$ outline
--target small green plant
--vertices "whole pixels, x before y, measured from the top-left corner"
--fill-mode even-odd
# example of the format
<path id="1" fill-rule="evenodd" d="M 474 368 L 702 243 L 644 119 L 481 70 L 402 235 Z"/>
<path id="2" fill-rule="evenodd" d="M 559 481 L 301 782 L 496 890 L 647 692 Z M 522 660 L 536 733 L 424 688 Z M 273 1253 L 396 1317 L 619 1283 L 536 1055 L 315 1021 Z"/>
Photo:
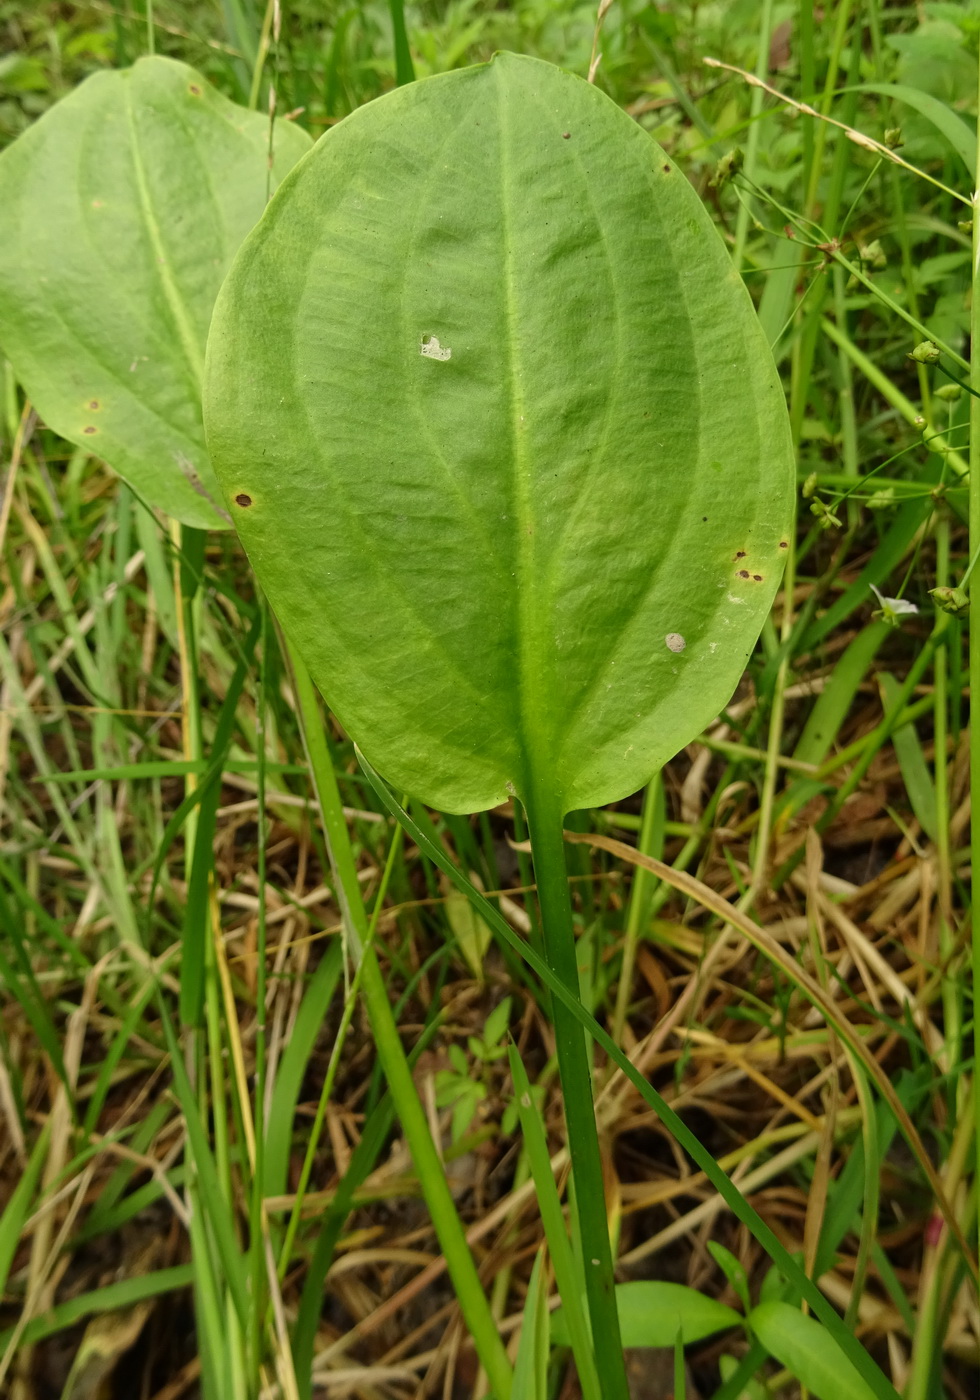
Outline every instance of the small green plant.
<path id="1" fill-rule="evenodd" d="M 488 1093 L 485 1070 L 507 1056 L 506 1045 L 502 1043 L 507 1031 L 512 999 L 508 996 L 496 1006 L 487 1019 L 482 1036 L 468 1036 L 467 1043 L 469 1058 L 459 1045 L 450 1045 L 448 1053 L 452 1068 L 440 1071 L 435 1076 L 436 1100 L 438 1107 L 452 1107 L 452 1137 L 455 1144 L 461 1141 Z"/>
<path id="2" fill-rule="evenodd" d="M 784 397 L 750 303 L 699 201 L 667 156 L 595 88 L 538 61 L 501 53 L 490 64 L 408 86 L 353 114 L 286 183 L 241 252 L 219 298 L 209 340 L 206 406 L 208 444 L 239 533 L 280 620 L 346 728 L 390 781 L 449 813 L 482 810 L 518 796 L 528 819 L 548 963 L 574 997 L 579 982 L 562 837 L 564 814 L 632 793 L 729 699 L 772 601 L 790 541 L 792 459 Z M 553 1007 L 596 1364 L 609 1397 L 627 1397 L 588 1060 L 581 1030 L 562 1000 Z"/>

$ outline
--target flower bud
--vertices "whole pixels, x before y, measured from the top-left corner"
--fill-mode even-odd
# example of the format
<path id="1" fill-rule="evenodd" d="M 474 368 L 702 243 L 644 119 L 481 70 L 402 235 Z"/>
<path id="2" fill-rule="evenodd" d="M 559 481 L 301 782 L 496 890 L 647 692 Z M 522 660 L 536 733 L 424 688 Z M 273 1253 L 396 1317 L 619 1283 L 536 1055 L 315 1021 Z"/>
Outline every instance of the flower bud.
<path id="1" fill-rule="evenodd" d="M 954 616 L 962 616 L 969 610 L 970 602 L 969 596 L 963 588 L 952 586 L 941 586 L 928 591 L 939 609 Z"/>

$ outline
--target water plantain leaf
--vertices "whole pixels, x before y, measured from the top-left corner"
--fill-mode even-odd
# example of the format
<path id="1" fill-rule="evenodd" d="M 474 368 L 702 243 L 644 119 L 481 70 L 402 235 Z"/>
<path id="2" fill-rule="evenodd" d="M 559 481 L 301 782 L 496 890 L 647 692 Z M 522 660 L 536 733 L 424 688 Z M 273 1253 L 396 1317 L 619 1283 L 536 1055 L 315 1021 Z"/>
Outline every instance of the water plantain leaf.
<path id="1" fill-rule="evenodd" d="M 42 418 L 63 437 L 103 458 L 151 504 L 193 526 L 226 528 L 229 523 L 206 451 L 200 405 L 204 350 L 215 295 L 240 243 L 262 212 L 267 198 L 269 119 L 232 104 L 187 65 L 153 56 L 126 70 L 94 74 L 41 118 L 0 156 L 0 345 Z M 306 152 L 311 139 L 289 123 L 278 122 L 274 135 L 273 185 Z"/>
<path id="2" fill-rule="evenodd" d="M 550 802 L 568 809 L 606 803 L 634 790 L 720 711 L 735 689 L 775 593 L 789 526 L 792 457 L 784 398 L 749 299 L 708 216 L 681 171 L 636 124 L 594 87 L 538 60 L 501 53 L 488 64 L 414 83 L 356 111 L 326 135 L 284 185 L 242 249 L 218 299 L 209 342 L 204 412 L 213 462 L 258 577 L 336 714 L 389 781 L 450 812 L 484 809 L 547 779 Z"/>
<path id="3" fill-rule="evenodd" d="M 740 1326 L 744 1320 L 735 1310 L 687 1286 L 662 1281 L 636 1281 L 617 1285 L 615 1290 L 623 1344 L 627 1347 L 673 1347 L 679 1334 L 684 1345 L 699 1341 L 718 1332 Z M 563 1307 L 552 1316 L 552 1336 L 555 1343 L 568 1345 L 567 1324 Z"/>
<path id="4" fill-rule="evenodd" d="M 825 1327 L 787 1303 L 775 1300 L 761 1303 L 749 1315 L 749 1325 L 766 1349 L 784 1366 L 819 1400 L 876 1400 L 876 1394 L 840 1349 Z"/>

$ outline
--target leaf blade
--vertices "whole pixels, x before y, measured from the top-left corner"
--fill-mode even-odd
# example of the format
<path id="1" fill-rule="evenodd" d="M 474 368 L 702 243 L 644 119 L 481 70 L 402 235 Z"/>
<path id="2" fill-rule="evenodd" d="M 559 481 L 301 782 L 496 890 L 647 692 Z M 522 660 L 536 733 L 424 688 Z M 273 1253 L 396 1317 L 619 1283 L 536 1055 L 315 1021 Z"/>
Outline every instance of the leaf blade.
<path id="1" fill-rule="evenodd" d="M 774 1300 L 758 1304 L 748 1319 L 752 1330 L 770 1353 L 821 1400 L 835 1400 L 836 1396 L 846 1395 L 849 1400 L 874 1400 L 875 1393 L 840 1350 L 826 1328 L 787 1303 Z"/>
<path id="2" fill-rule="evenodd" d="M 26 131 L 0 158 L 0 342 L 25 390 L 45 421 L 66 439 L 104 458 L 152 505 L 199 528 L 227 528 L 229 523 L 204 443 L 199 397 L 205 344 L 215 294 L 239 244 L 264 209 L 267 179 L 268 120 L 229 103 L 192 68 L 170 59 L 150 56 L 127 70 L 94 74 Z M 276 180 L 308 149 L 311 141 L 300 129 L 281 121 L 276 125 Z"/>
<path id="3" fill-rule="evenodd" d="M 236 524 L 272 602 L 339 718 L 391 781 L 447 812 L 475 811 L 526 791 L 528 754 L 552 770 L 566 808 L 597 805 L 632 792 L 729 700 L 775 592 L 790 514 L 791 454 L 782 391 L 749 301 L 699 200 L 659 148 L 600 92 L 540 61 L 501 53 L 488 65 L 440 76 L 387 95 L 338 124 L 287 182 L 241 253 L 219 299 L 209 343 L 206 400 L 208 439 Z"/>
<path id="4" fill-rule="evenodd" d="M 680 1334 L 683 1346 L 694 1343 L 721 1331 L 740 1326 L 743 1320 L 735 1310 L 687 1286 L 669 1282 L 640 1280 L 616 1285 L 616 1298 L 624 1347 L 672 1348 Z M 563 1309 L 558 1309 L 552 1320 L 553 1337 L 558 1342 L 567 1342 L 567 1323 Z"/>

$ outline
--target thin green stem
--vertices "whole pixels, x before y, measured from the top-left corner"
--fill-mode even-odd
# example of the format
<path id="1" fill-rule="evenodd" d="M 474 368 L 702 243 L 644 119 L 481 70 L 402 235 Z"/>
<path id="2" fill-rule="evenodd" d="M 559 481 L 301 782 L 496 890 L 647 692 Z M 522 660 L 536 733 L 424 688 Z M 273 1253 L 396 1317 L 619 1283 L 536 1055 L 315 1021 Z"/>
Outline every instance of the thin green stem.
<path id="1" fill-rule="evenodd" d="M 766 762 L 760 803 L 758 828 L 750 887 L 739 903 L 739 908 L 750 908 L 767 885 L 769 877 L 769 852 L 779 772 L 785 715 L 785 693 L 790 674 L 790 642 L 793 630 L 796 554 L 796 531 L 795 527 L 787 532 L 788 548 L 783 582 L 784 610 L 780 635 L 782 654 L 775 678 L 768 729 Z"/>
<path id="2" fill-rule="evenodd" d="M 510 1364 L 476 1269 L 412 1075 L 391 1008 L 384 979 L 369 939 L 369 927 L 339 791 L 324 733 L 316 692 L 304 662 L 288 640 L 286 644 L 293 672 L 297 703 L 338 897 L 352 957 L 361 967 L 362 991 L 377 1051 L 466 1324 L 497 1400 L 509 1400 L 512 1381 Z"/>
<path id="3" fill-rule="evenodd" d="M 302 1214 L 302 1209 L 327 1108 L 339 1066 L 341 1053 L 353 1015 L 366 961 L 362 957 L 348 993 L 324 1080 L 295 1194 L 294 1202 L 280 1254 L 278 1272 L 280 1281 L 284 1279 L 291 1258 L 293 1245 Z M 397 825 L 377 894 L 366 939 L 365 947 L 369 952 L 373 947 L 379 917 L 386 896 L 392 873 L 402 845 L 403 829 Z"/>
<path id="4" fill-rule="evenodd" d="M 614 1287 L 613 1264 L 605 1206 L 605 1195 L 588 1054 L 582 1027 L 561 1000 L 553 999 L 552 1010 L 582 1248 L 596 1362 L 607 1400 L 628 1400 L 629 1388 L 626 1376 Z M 553 793 L 534 781 L 525 802 L 547 959 L 553 972 L 576 998 L 580 995 L 575 939 L 564 849 L 562 805 Z"/>
<path id="5" fill-rule="evenodd" d="M 204 1032 L 196 1025 L 185 1026 L 185 1060 L 189 1091 L 195 1089 L 201 1127 L 213 1123 L 216 1187 L 231 1210 L 234 1197 L 228 1124 L 229 1110 L 225 1068 L 225 1040 L 222 1028 L 221 997 L 214 939 L 221 933 L 213 924 L 213 902 L 208 899 L 205 912 L 204 985 Z M 246 1345 L 227 1270 L 222 1268 L 222 1255 L 200 1186 L 201 1163 L 195 1152 L 188 1152 L 189 1200 L 192 1220 L 192 1257 L 196 1269 L 213 1282 L 213 1326 L 222 1340 L 222 1355 L 216 1366 L 221 1385 L 233 1396 L 245 1395 Z M 182 692 L 182 733 L 184 757 L 198 763 L 205 759 L 198 678 L 198 639 L 200 631 L 200 591 L 191 566 L 185 571 L 185 552 L 194 541 L 194 532 L 171 521 L 171 536 L 174 547 L 173 568 Z M 186 879 L 190 886 L 196 847 L 199 812 L 194 808 L 185 823 Z M 198 781 L 196 773 L 186 775 L 185 792 L 194 792 Z M 189 1094 L 183 1105 L 186 1115 L 194 1112 Z M 216 1321 L 224 1309 L 223 1322 Z"/>
<path id="6" fill-rule="evenodd" d="M 977 1010 L 980 993 L 980 900 L 974 885 L 971 899 L 974 1065 L 973 1080 L 975 1129 L 977 1133 L 976 1160 L 980 1163 L 980 1060 L 980 1015 Z M 971 558 L 980 546 L 980 398 L 972 393 L 969 399 L 970 438 L 969 443 L 969 533 Z M 973 201 L 973 294 L 971 304 L 971 341 L 970 386 L 980 394 L 980 200 L 976 189 L 980 186 L 980 152 Z M 971 842 L 971 861 L 975 879 L 980 867 L 980 723 L 971 708 L 970 742 Z M 969 679 L 974 705 L 980 693 L 980 610 L 975 599 L 969 614 Z"/>
<path id="7" fill-rule="evenodd" d="M 949 615 L 937 611 L 937 629 L 939 636 L 934 665 L 934 698 L 933 721 L 935 741 L 934 784 L 936 807 L 936 831 L 938 938 L 940 965 L 944 972 L 942 988 L 944 1037 L 945 1041 L 944 1066 L 948 1074 L 962 1059 L 962 1027 L 960 978 L 957 974 L 953 911 L 953 870 L 950 843 L 950 807 L 948 761 L 948 727 L 949 705 L 948 682 L 948 639 L 954 635 L 954 623 Z M 937 516 L 936 533 L 937 556 L 936 587 L 948 586 L 950 577 L 950 521 L 948 511 L 940 505 Z"/>
<path id="8" fill-rule="evenodd" d="M 257 800 L 257 853 L 258 905 L 256 961 L 256 992 L 254 1125 L 255 1154 L 250 1205 L 250 1253 L 252 1304 L 249 1320 L 249 1372 L 254 1393 L 260 1390 L 261 1344 L 266 1272 L 265 1253 L 265 1227 L 263 1194 L 265 1173 L 265 1108 L 267 1061 L 266 1027 L 267 974 L 266 847 L 266 818 L 265 811 L 267 738 L 266 734 L 268 650 L 271 632 L 268 609 L 263 599 L 260 603 L 262 610 L 259 670 L 256 711 Z"/>
<path id="9" fill-rule="evenodd" d="M 757 164 L 763 96 L 762 87 L 753 87 L 750 96 L 750 125 L 746 147 L 744 167 L 750 177 L 755 178 Z M 764 80 L 768 75 L 772 24 L 773 0 L 763 0 L 760 13 L 756 76 Z M 751 211 L 747 200 L 741 200 L 736 220 L 735 244 L 732 256 L 736 269 L 742 270 Z"/>
<path id="10" fill-rule="evenodd" d="M 612 1034 L 617 1043 L 621 1043 L 632 986 L 637 946 L 642 933 L 648 922 L 657 880 L 647 871 L 641 867 L 634 873 L 626 922 L 622 963 L 613 1020 Z M 651 780 L 646 789 L 638 847 L 643 854 L 660 856 L 662 841 L 657 838 L 662 833 L 663 819 L 663 804 L 661 778 L 659 771 Z"/>
<path id="11" fill-rule="evenodd" d="M 270 44 L 270 38 L 275 8 L 275 0 L 267 0 L 266 8 L 261 29 L 260 36 L 252 73 L 248 101 L 248 106 L 252 111 L 257 108 L 262 76 Z"/>

